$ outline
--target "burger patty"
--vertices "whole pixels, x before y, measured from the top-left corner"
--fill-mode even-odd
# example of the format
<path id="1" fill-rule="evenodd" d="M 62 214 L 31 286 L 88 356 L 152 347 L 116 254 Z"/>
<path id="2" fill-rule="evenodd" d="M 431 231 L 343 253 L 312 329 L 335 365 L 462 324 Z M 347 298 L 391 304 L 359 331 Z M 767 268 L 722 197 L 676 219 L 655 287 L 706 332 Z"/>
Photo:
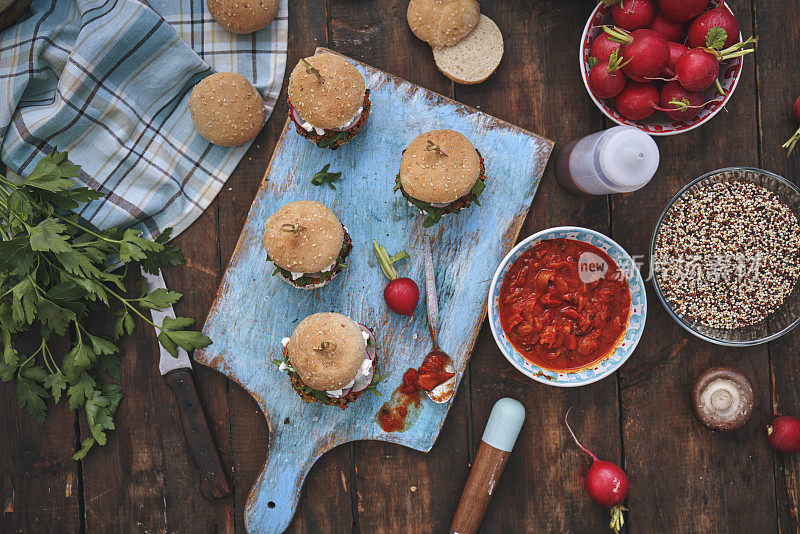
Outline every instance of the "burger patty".
<path id="1" fill-rule="evenodd" d="M 425 227 L 431 226 L 437 222 L 442 215 L 447 214 L 454 214 L 471 205 L 473 201 L 478 202 L 477 197 L 472 191 L 443 207 L 433 207 L 428 203 L 415 198 L 409 195 L 402 186 L 399 174 L 397 174 L 395 190 L 399 190 L 406 199 L 422 211 L 427 215 Z M 480 167 L 480 173 L 477 181 L 486 181 L 484 159 L 476 148 L 479 157 Z M 427 224 L 430 218 L 436 219 L 431 224 Z"/>
<path id="2" fill-rule="evenodd" d="M 290 375 L 292 386 L 303 401 L 308 403 L 321 402 L 311 392 L 307 391 L 309 388 L 296 373 Z M 350 402 L 354 401 L 369 389 L 368 387 L 359 392 L 352 392 L 345 396 L 340 398 L 336 398 L 328 397 L 325 392 L 321 392 L 327 398 L 327 403 L 322 403 L 332 406 L 336 406 L 342 409 L 346 409 Z M 377 357 L 373 361 L 373 372 L 378 374 Z"/>
<path id="3" fill-rule="evenodd" d="M 315 143 L 320 148 L 328 148 L 335 150 L 340 146 L 350 141 L 354 136 L 358 134 L 369 116 L 371 108 L 371 103 L 369 99 L 370 90 L 366 89 L 361 116 L 354 126 L 347 130 L 341 131 L 326 130 L 324 135 L 320 135 L 313 130 L 307 131 L 296 121 L 292 112 L 293 107 L 289 100 L 289 115 L 296 127 L 298 134 Z"/>
<path id="4" fill-rule="evenodd" d="M 276 271 L 272 274 L 279 274 L 287 281 L 293 285 L 301 288 L 310 284 L 323 283 L 327 283 L 346 267 L 346 259 L 352 250 L 352 245 L 351 238 L 345 227 L 342 226 L 344 233 L 343 244 L 339 254 L 336 259 L 334 267 L 330 271 L 323 273 L 319 279 L 315 279 L 307 275 L 302 276 L 296 280 L 292 278 L 291 272 L 276 265 Z"/>

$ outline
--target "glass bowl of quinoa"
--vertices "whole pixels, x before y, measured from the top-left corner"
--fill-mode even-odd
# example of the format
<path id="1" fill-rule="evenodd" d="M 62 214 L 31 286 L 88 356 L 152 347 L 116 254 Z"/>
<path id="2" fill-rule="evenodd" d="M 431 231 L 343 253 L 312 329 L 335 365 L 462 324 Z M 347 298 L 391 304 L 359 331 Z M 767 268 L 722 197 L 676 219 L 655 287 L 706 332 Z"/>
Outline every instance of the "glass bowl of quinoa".
<path id="1" fill-rule="evenodd" d="M 737 167 L 713 171 L 687 184 L 670 201 L 656 224 L 650 248 L 651 271 L 656 294 L 671 316 L 684 328 L 701 339 L 724 346 L 750 346 L 773 340 L 794 328 L 800 321 L 800 189 L 782 177 L 770 172 L 753 168 Z"/>

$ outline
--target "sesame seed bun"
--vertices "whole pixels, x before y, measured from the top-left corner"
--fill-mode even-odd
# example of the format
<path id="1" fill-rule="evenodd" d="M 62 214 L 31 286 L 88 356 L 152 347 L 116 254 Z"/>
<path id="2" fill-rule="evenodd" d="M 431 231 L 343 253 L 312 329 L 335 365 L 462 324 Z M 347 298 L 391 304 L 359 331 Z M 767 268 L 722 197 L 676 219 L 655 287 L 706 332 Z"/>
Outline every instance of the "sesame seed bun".
<path id="1" fill-rule="evenodd" d="M 292 105 L 304 120 L 319 128 L 332 129 L 346 125 L 356 114 L 364 101 L 365 89 L 365 79 L 350 62 L 340 56 L 328 53 L 307 57 L 305 61 L 313 68 L 318 70 L 323 82 L 300 61 L 289 76 L 288 96 Z"/>
<path id="2" fill-rule="evenodd" d="M 481 175 L 481 166 L 480 157 L 471 142 L 461 133 L 451 130 L 435 130 L 421 135 L 414 139 L 403 154 L 400 166 L 400 178 L 403 189 L 413 198 L 430 203 L 447 203 L 452 202 L 468 194 Z M 435 150 L 426 150 L 429 141 L 439 146 L 446 156 Z"/>
<path id="3" fill-rule="evenodd" d="M 486 16 L 481 15 L 479 24 L 465 37 L 455 45 L 442 47 L 433 47 L 434 60 L 438 69 L 446 76 L 453 81 L 460 84 L 475 84 L 483 82 L 496 70 L 500 63 L 504 52 L 504 46 L 502 34 L 496 24 Z"/>
<path id="4" fill-rule="evenodd" d="M 239 34 L 245 34 L 254 32 L 263 28 L 270 24 L 276 16 L 278 11 L 278 0 L 207 0 L 207 8 L 213 19 L 228 31 Z"/>
<path id="5" fill-rule="evenodd" d="M 243 144 L 255 138 L 264 125 L 266 118 L 264 103 L 260 95 L 253 85 L 241 74 L 230 72 L 211 74 L 199 82 L 193 89 L 190 97 L 189 108 L 192 119 L 200 135 L 212 143 L 224 146 L 234 146 Z"/>
<path id="6" fill-rule="evenodd" d="M 340 221 L 332 211 L 319 202 L 302 200 L 286 204 L 267 219 L 263 242 L 270 259 L 278 266 L 289 271 L 305 273 L 316 273 L 329 266 L 336 260 L 342 248 L 344 240 L 344 230 Z M 296 224 L 302 226 L 297 232 L 285 231 L 282 226 Z"/>
<path id="7" fill-rule="evenodd" d="M 322 391 L 336 390 L 344 387 L 354 379 L 365 358 L 366 344 L 358 324 L 346 316 L 338 313 L 318 313 L 307 317 L 296 327 L 289 340 L 286 351 L 290 363 L 305 384 L 311 388 Z M 326 350 L 321 350 L 324 342 L 330 343 Z"/>
<path id="8" fill-rule="evenodd" d="M 433 46 L 450 46 L 454 45 L 467 35 L 479 23 L 480 9 L 477 0 L 410 0 L 407 11 L 408 26 L 417 37 Z"/>

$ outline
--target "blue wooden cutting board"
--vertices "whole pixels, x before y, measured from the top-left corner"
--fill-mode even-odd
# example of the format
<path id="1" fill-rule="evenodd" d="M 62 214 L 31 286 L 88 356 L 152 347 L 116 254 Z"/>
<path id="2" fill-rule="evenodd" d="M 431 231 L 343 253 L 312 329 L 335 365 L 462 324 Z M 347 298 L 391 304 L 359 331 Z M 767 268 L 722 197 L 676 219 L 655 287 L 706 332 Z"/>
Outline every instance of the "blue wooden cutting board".
<path id="1" fill-rule="evenodd" d="M 287 121 L 203 329 L 214 344 L 195 353 L 195 360 L 219 371 L 245 387 L 258 402 L 268 421 L 270 440 L 266 462 L 250 493 L 244 519 L 249 533 L 280 533 L 287 528 L 296 509 L 302 484 L 311 466 L 322 454 L 340 444 L 356 440 L 371 439 L 397 443 L 422 451 L 431 450 L 452 402 L 440 406 L 425 399 L 417 421 L 403 433 L 384 433 L 376 423 L 376 414 L 400 382 L 406 368 L 419 366 L 431 347 L 425 314 L 422 236 L 426 230 L 432 237 L 440 310 L 440 345 L 452 358 L 460 381 L 485 314 L 489 283 L 497 266 L 516 240 L 552 150 L 553 142 L 374 68 L 351 60 L 363 75 L 371 92 L 372 113 L 361 132 L 349 143 L 335 151 L 320 149 L 297 134 L 291 121 Z M 347 409 L 304 403 L 291 387 L 289 379 L 271 361 L 282 356 L 281 342 L 305 316 L 322 311 L 341 312 L 373 329 L 380 347 L 376 366 L 389 377 L 379 388 L 383 397 L 365 393 Z M 485 158 L 487 181 L 480 202 L 456 215 L 445 215 L 436 227 L 423 230 L 421 216 L 393 189 L 402 151 L 421 132 L 447 128 L 464 133 Z M 324 288 L 312 291 L 297 290 L 274 276 L 261 241 L 266 219 L 283 204 L 300 199 L 318 200 L 332 209 L 350 232 L 354 246 L 346 270 Z M 406 319 L 387 310 L 381 294 L 386 282 L 371 248 L 374 238 L 392 254 L 405 249 L 412 257 L 397 264 L 402 276 L 414 278 L 422 292 L 413 323 L 400 335 Z M 344 172 L 335 189 L 311 185 L 311 177 L 327 163 L 332 171 Z"/>

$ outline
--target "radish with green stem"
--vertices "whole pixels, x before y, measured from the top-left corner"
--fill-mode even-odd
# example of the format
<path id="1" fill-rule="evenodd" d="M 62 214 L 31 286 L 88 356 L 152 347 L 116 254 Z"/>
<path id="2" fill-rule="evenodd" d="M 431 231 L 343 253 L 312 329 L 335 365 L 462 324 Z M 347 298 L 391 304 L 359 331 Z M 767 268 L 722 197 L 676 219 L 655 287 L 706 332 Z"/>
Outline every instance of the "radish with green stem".
<path id="1" fill-rule="evenodd" d="M 585 484 L 586 489 L 592 499 L 599 504 L 611 509 L 611 518 L 610 527 L 615 533 L 619 533 L 624 523 L 623 511 L 629 510 L 623 504 L 628 495 L 629 487 L 629 480 L 624 470 L 612 462 L 600 460 L 578 441 L 568 422 L 569 408 L 565 416 L 565 423 L 570 434 L 578 447 L 592 458 L 593 462 L 586 475 Z"/>
<path id="2" fill-rule="evenodd" d="M 747 44 L 755 43 L 755 39 L 751 37 L 747 40 L 724 49 L 718 50 L 712 46 L 692 49 L 680 56 L 675 65 L 675 77 L 686 90 L 699 92 L 703 91 L 716 84 L 721 93 L 725 94 L 718 81 L 719 71 L 719 62 L 739 57 L 756 51 L 752 48 L 744 48 Z M 724 35 L 722 38 L 724 43 Z"/>
<path id="3" fill-rule="evenodd" d="M 384 290 L 384 298 L 388 307 L 396 313 L 413 318 L 413 314 L 419 299 L 419 290 L 417 284 L 409 278 L 400 278 L 394 264 L 394 263 L 409 256 L 404 250 L 390 257 L 385 248 L 373 239 L 373 248 L 381 269 L 389 281 Z"/>
<path id="4" fill-rule="evenodd" d="M 657 77 L 663 73 L 670 56 L 668 44 L 665 38 L 659 33 L 646 29 L 639 29 L 632 32 L 628 32 L 622 29 L 610 26 L 604 26 L 603 31 L 610 35 L 610 40 L 621 43 L 620 53 L 626 62 L 623 71 L 627 76 L 641 82 L 644 78 Z"/>
<path id="5" fill-rule="evenodd" d="M 740 26 L 737 20 L 730 11 L 722 7 L 719 7 L 705 12 L 695 19 L 690 26 L 688 33 L 688 45 L 693 48 L 696 47 L 709 46 L 706 44 L 709 35 L 714 28 L 718 28 L 725 32 L 726 37 L 722 48 L 727 48 L 732 46 L 739 41 L 740 31 Z"/>
<path id="6" fill-rule="evenodd" d="M 611 10 L 613 20 L 616 25 L 629 31 L 633 31 L 637 29 L 646 28 L 650 23 L 654 15 L 655 9 L 651 0 L 602 0 L 606 6 L 613 6 Z"/>
<path id="7" fill-rule="evenodd" d="M 798 128 L 792 136 L 787 142 L 783 144 L 783 148 L 788 148 L 788 152 L 787 156 L 791 154 L 796 144 L 800 138 L 800 128 Z M 796 121 L 800 122 L 800 97 L 798 97 L 793 106 L 793 111 L 794 117 Z"/>
<path id="8" fill-rule="evenodd" d="M 665 84 L 660 93 L 660 105 L 657 109 L 664 112 L 672 119 L 678 121 L 687 122 L 697 116 L 701 110 L 709 102 L 705 102 L 702 93 L 689 91 L 684 88 L 676 81 L 670 81 Z"/>
<path id="9" fill-rule="evenodd" d="M 588 84 L 591 91 L 599 98 L 607 99 L 616 97 L 624 88 L 626 84 L 626 77 L 619 70 L 627 63 L 618 57 L 617 50 L 613 50 L 609 61 L 602 61 L 593 66 L 589 72 L 588 79 Z"/>
<path id="10" fill-rule="evenodd" d="M 607 33 L 603 32 L 598 35 L 593 41 L 590 50 L 590 55 L 600 61 L 608 61 L 613 51 L 619 49 L 621 45 L 619 43 L 612 41 Z"/>

